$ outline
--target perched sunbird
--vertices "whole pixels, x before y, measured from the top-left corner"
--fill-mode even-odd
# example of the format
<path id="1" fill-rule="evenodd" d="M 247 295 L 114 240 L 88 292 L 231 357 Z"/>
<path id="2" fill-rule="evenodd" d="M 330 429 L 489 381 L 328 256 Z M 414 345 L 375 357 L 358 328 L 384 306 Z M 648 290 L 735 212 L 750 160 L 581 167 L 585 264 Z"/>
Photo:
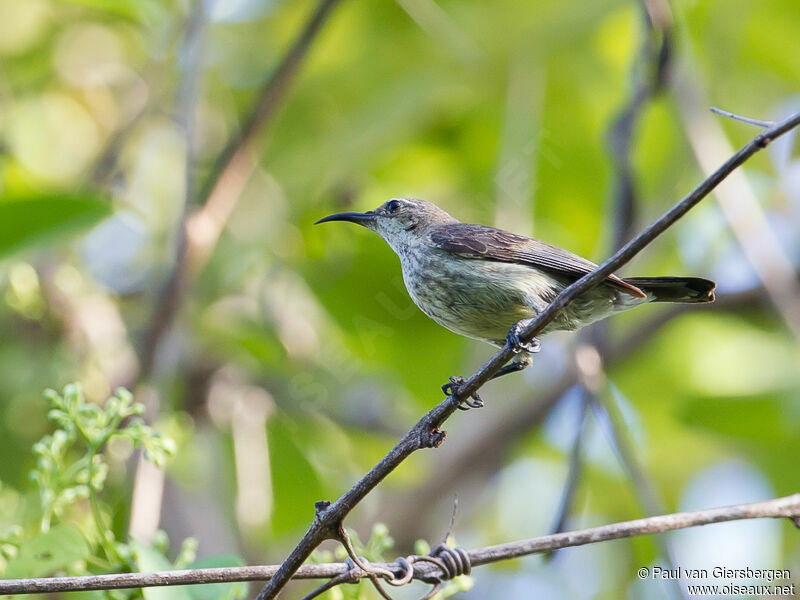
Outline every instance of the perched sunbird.
<path id="1" fill-rule="evenodd" d="M 540 351 L 538 338 L 524 344 L 518 335 L 565 287 L 596 268 L 596 264 L 561 248 L 524 236 L 487 226 L 463 223 L 432 203 L 414 198 L 393 198 L 372 211 L 336 213 L 315 222 L 344 221 L 360 224 L 378 233 L 400 258 L 405 285 L 414 303 L 435 322 L 456 333 L 501 347 L 508 342 L 517 356 L 496 373 L 494 377 L 521 370 L 533 363 L 531 354 Z M 714 301 L 715 282 L 695 277 L 654 277 L 620 278 L 612 274 L 600 284 L 579 296 L 543 330 L 542 334 L 558 330 L 575 330 L 613 314 L 650 302 L 705 303 Z M 442 389 L 453 389 L 447 383 Z"/>

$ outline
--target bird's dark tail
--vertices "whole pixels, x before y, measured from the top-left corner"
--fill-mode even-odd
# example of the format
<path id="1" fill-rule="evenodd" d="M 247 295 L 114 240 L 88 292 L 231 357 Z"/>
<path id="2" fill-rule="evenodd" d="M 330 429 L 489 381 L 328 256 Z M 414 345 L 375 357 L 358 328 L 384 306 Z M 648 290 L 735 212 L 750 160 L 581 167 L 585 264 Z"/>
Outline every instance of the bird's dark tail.
<path id="1" fill-rule="evenodd" d="M 715 298 L 714 293 L 716 285 L 712 280 L 694 277 L 639 277 L 623 279 L 624 281 L 641 289 L 648 295 L 653 295 L 656 302 L 689 303 L 702 303 L 713 302 Z"/>

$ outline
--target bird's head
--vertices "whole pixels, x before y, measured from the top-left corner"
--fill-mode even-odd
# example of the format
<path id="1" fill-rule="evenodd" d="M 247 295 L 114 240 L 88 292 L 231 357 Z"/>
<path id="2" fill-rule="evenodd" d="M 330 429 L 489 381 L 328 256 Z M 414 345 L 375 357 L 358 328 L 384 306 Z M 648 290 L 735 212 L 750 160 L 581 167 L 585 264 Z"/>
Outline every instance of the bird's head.
<path id="1" fill-rule="evenodd" d="M 346 221 L 360 224 L 378 233 L 396 252 L 424 238 L 431 227 L 445 223 L 456 222 L 456 219 L 434 204 L 421 199 L 405 198 L 392 198 L 377 208 L 363 213 L 355 212 L 349 212 L 337 213 L 318 220 L 315 224 L 332 221 Z"/>

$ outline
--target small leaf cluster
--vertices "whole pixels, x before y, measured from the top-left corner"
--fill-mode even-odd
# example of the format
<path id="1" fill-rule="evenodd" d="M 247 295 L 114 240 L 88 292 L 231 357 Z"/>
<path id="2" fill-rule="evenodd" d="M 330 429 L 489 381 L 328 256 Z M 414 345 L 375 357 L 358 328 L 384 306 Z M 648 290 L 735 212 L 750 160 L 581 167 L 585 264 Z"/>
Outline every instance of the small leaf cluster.
<path id="1" fill-rule="evenodd" d="M 144 414 L 144 406 L 134 401 L 132 394 L 124 388 L 119 388 L 113 396 L 102 406 L 86 401 L 79 383 L 65 386 L 62 395 L 53 390 L 46 390 L 45 395 L 52 407 L 48 415 L 63 431 L 74 438 L 76 434 L 97 454 L 113 435 L 128 438 L 135 446 L 144 448 L 146 458 L 158 466 L 163 467 L 165 460 L 175 452 L 175 445 L 172 440 L 156 432 L 139 419 L 128 419 Z"/>
<path id="2" fill-rule="evenodd" d="M 37 463 L 30 476 L 39 489 L 41 516 L 37 532 L 31 535 L 28 528 L 17 525 L 0 532 L 0 575 L 7 578 L 41 577 L 58 573 L 81 575 L 98 572 L 145 571 L 222 566 L 240 566 L 244 562 L 238 557 L 225 555 L 196 560 L 197 542 L 193 537 L 184 540 L 174 560 L 168 559 L 170 544 L 165 532 L 159 531 L 149 543 L 133 540 L 118 540 L 107 521 L 109 506 L 101 501 L 109 470 L 104 451 L 110 440 L 120 438 L 143 451 L 145 458 L 162 468 L 176 449 L 175 443 L 146 424 L 141 418 L 145 408 L 126 390 L 120 389 L 103 405 L 87 402 L 80 385 L 66 385 L 61 393 L 51 390 L 44 392 L 50 406 L 48 417 L 58 426 L 54 432 L 45 436 L 32 447 Z M 168 598 L 179 600 L 232 600 L 247 596 L 247 584 L 231 583 L 170 589 Z M 155 600 L 165 597 L 162 588 L 86 592 L 86 597 L 114 600 L 130 600 L 136 598 Z M 86 501 L 94 527 L 80 519 L 80 501 Z"/>
<path id="3" fill-rule="evenodd" d="M 37 460 L 36 467 L 30 475 L 38 487 L 42 509 L 42 529 L 46 532 L 52 519 L 61 517 L 68 507 L 102 489 L 108 472 L 108 465 L 101 451 L 112 437 L 126 438 L 136 447 L 143 448 L 146 458 L 159 466 L 163 466 L 167 458 L 175 452 L 174 441 L 158 433 L 139 419 L 134 419 L 145 412 L 142 404 L 134 402 L 133 397 L 127 390 L 121 389 L 102 406 L 86 401 L 80 384 L 70 384 L 60 393 L 47 389 L 45 396 L 51 406 L 48 416 L 59 428 L 51 434 L 45 436 L 32 447 Z"/>
<path id="4" fill-rule="evenodd" d="M 19 545 L 23 537 L 24 533 L 23 528 L 18 525 L 11 525 L 0 531 L 0 560 L 4 565 L 9 560 L 15 558 L 18 552 Z"/>

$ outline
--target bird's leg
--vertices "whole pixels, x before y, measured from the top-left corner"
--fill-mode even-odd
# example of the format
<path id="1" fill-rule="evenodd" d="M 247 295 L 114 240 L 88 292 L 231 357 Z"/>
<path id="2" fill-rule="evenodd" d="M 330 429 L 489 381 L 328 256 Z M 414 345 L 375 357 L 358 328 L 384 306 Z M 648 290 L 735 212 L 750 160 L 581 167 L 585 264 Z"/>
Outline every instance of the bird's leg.
<path id="1" fill-rule="evenodd" d="M 497 371 L 492 377 L 491 379 L 495 379 L 508 374 L 524 370 L 529 366 L 533 364 L 533 357 L 527 352 L 520 355 L 512 361 L 508 363 Z"/>
<path id="2" fill-rule="evenodd" d="M 538 353 L 540 350 L 540 343 L 538 339 L 534 338 L 529 342 L 525 342 L 521 341 L 519 335 L 533 320 L 533 318 L 521 320 L 512 325 L 507 335 L 506 340 L 516 355 L 523 351 L 531 353 Z"/>
<path id="3" fill-rule="evenodd" d="M 460 376 L 449 376 L 449 382 L 441 386 L 443 392 L 449 396 L 453 396 L 457 394 L 461 385 L 465 382 L 464 378 Z M 482 408 L 484 405 L 483 401 L 477 393 L 473 393 L 469 398 L 461 400 L 461 401 L 457 407 L 460 410 L 468 410 L 471 408 Z"/>
<path id="4" fill-rule="evenodd" d="M 524 319 L 512 325 L 506 338 L 507 342 L 518 356 L 513 360 L 498 370 L 492 377 L 492 380 L 507 374 L 523 370 L 533 363 L 532 353 L 540 352 L 540 341 L 534 337 L 530 342 L 522 342 L 519 337 L 520 332 L 534 319 Z M 448 382 L 441 386 L 444 393 L 449 396 L 457 396 L 460 386 L 466 381 L 460 376 L 451 376 Z M 468 410 L 472 408 L 482 408 L 484 404 L 478 393 L 473 393 L 469 398 L 461 400 L 458 406 L 459 410 Z"/>

